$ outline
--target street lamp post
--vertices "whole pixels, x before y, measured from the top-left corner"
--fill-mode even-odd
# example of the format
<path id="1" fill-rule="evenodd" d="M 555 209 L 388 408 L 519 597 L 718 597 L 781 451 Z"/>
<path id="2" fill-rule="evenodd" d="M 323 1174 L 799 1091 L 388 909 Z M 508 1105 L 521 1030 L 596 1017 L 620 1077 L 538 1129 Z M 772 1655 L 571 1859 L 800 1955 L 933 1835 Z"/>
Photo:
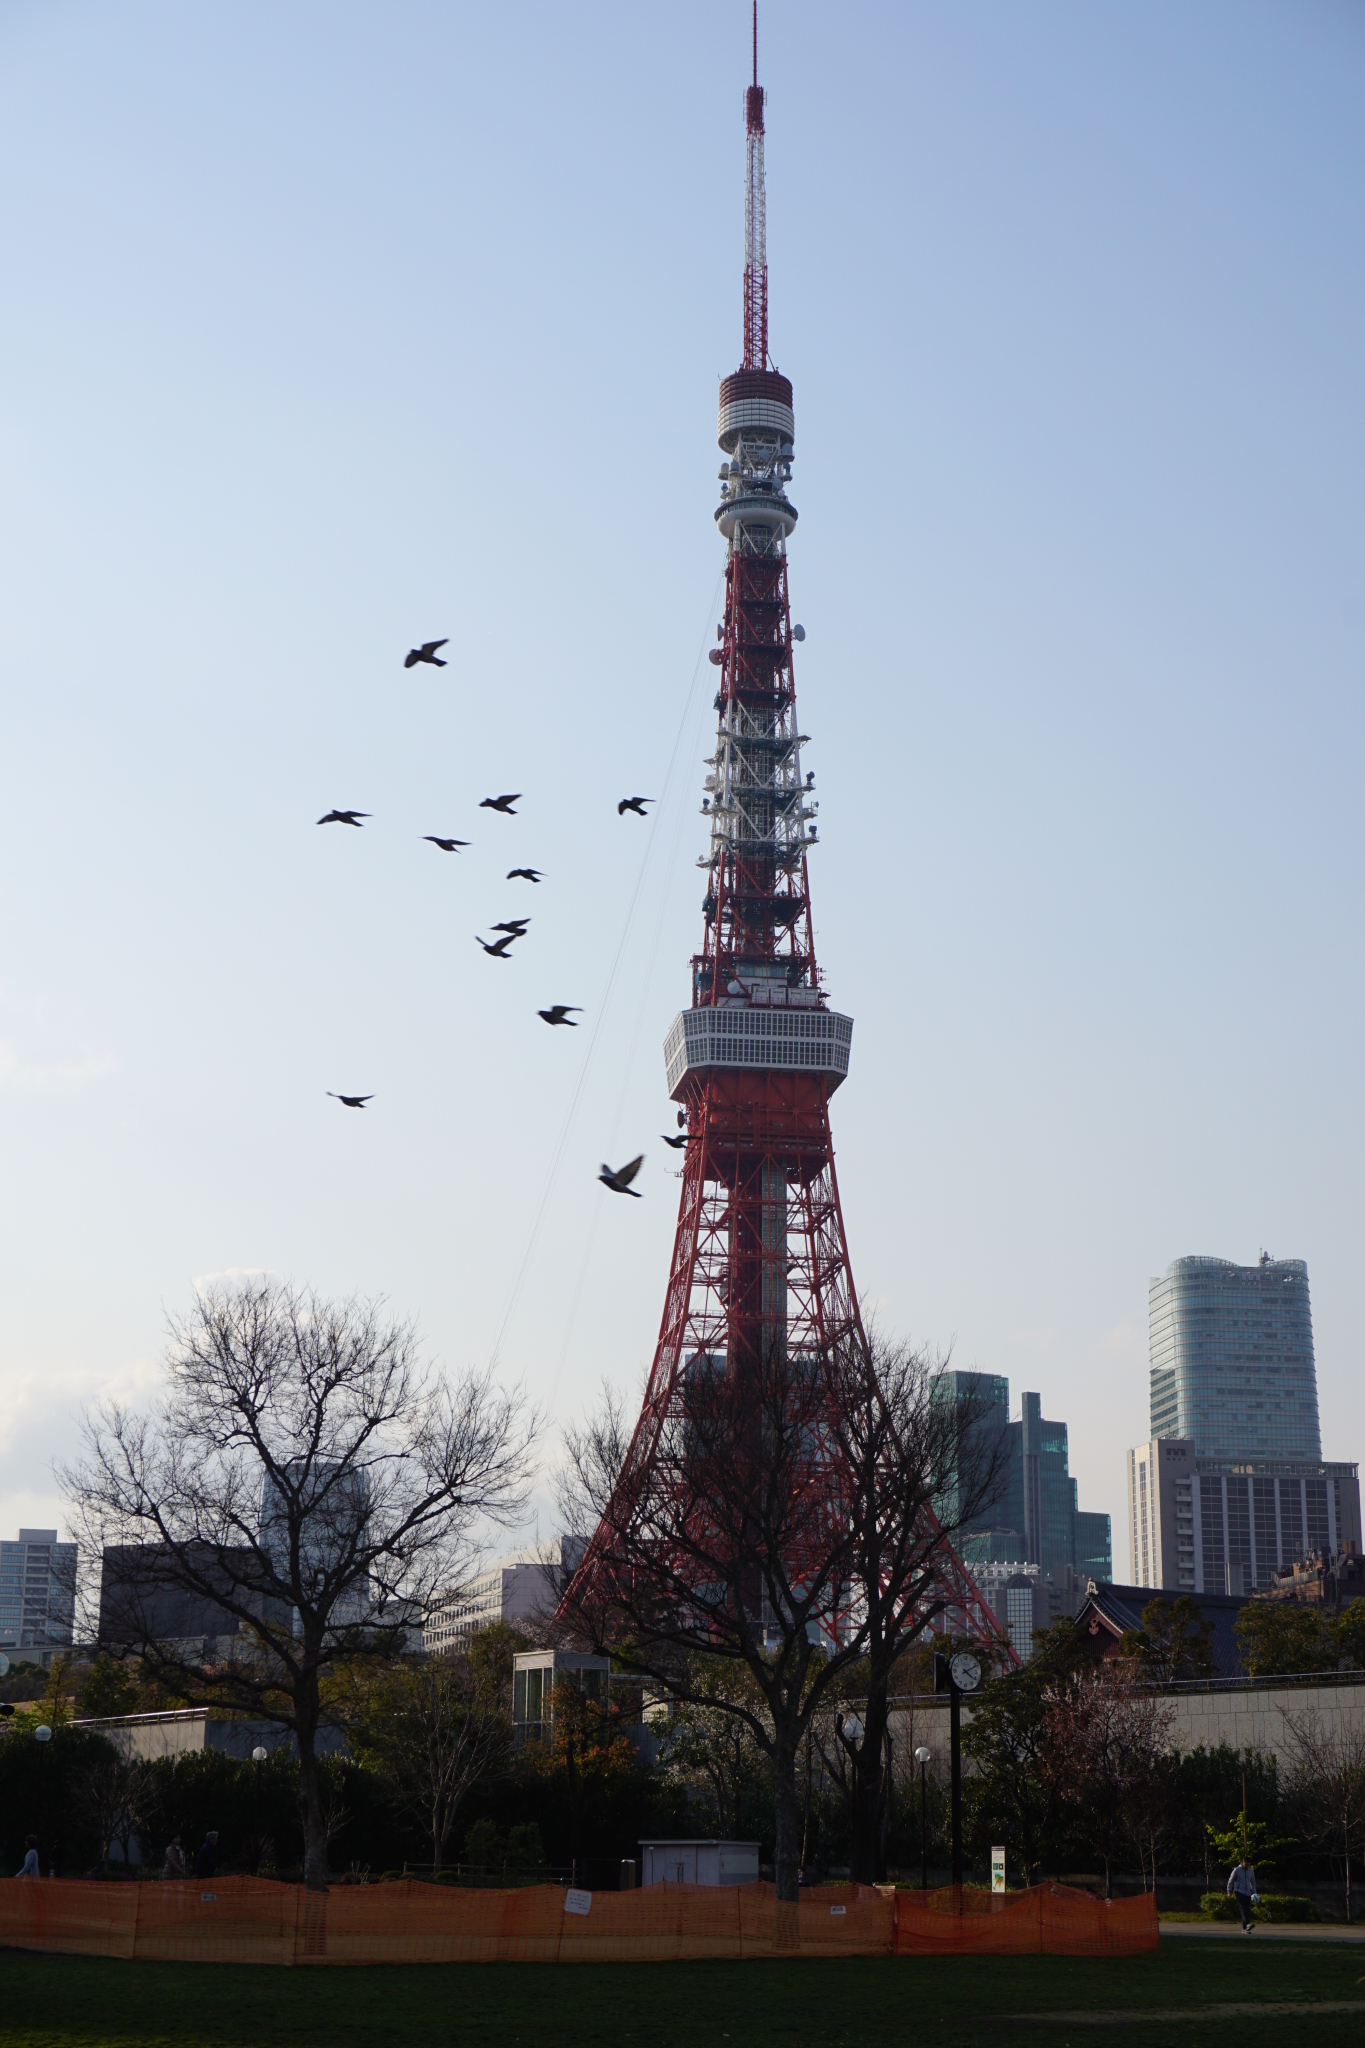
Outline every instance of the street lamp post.
<path id="1" fill-rule="evenodd" d="M 253 1802 L 253 1828 L 255 1852 L 255 1869 L 254 1874 L 259 1875 L 263 1846 L 259 1817 L 259 1789 L 261 1766 L 266 1759 L 268 1752 L 263 1746 L 257 1745 L 252 1752 L 252 1758 L 255 1768 Z"/>
<path id="2" fill-rule="evenodd" d="M 932 1756 L 932 1751 L 923 1745 L 914 1750 L 914 1759 L 920 1765 L 921 1787 L 921 1831 L 922 1853 L 922 1891 L 927 1891 L 927 1804 L 926 1767 Z"/>
<path id="3" fill-rule="evenodd" d="M 46 1767 L 43 1763 L 40 1767 L 40 1790 L 39 1805 L 41 1818 L 40 1825 L 45 1834 L 49 1833 L 47 1822 L 49 1818 L 48 1776 Z M 46 1724 L 41 1724 L 34 1730 L 35 1738 L 40 1747 L 40 1754 L 46 1755 L 46 1746 L 52 1739 L 52 1728 Z M 50 1875 L 56 1877 L 55 1861 L 50 1867 Z"/>

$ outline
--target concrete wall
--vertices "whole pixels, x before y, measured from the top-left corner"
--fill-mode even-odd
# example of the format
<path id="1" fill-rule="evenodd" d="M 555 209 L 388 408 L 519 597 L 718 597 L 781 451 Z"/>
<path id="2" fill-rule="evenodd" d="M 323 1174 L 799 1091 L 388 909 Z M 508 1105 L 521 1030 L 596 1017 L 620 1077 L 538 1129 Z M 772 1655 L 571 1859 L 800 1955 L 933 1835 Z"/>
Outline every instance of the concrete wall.
<path id="1" fill-rule="evenodd" d="M 1358 1684 L 1312 1686 L 1307 1684 L 1259 1685 L 1220 1691 L 1180 1691 L 1162 1696 L 1175 1715 L 1170 1739 L 1183 1752 L 1199 1746 L 1215 1747 L 1221 1740 L 1238 1749 L 1250 1747 L 1275 1755 L 1284 1769 L 1291 1764 L 1294 1753 L 1293 1724 L 1316 1720 L 1324 1735 L 1347 1732 L 1365 1736 L 1365 1680 Z"/>
<path id="2" fill-rule="evenodd" d="M 1365 1681 L 1358 1683 L 1321 1685 L 1268 1683 L 1216 1690 L 1177 1690 L 1160 1696 L 1173 1713 L 1170 1742 L 1182 1752 L 1225 1742 L 1235 1749 L 1254 1748 L 1276 1757 L 1283 1771 L 1289 1769 L 1294 1757 L 1293 1725 L 1316 1721 L 1324 1735 L 1350 1732 L 1365 1736 Z M 913 1771 L 913 1749 L 920 1744 L 934 1752 L 929 1772 L 947 1782 L 950 1759 L 949 1715 L 947 1698 L 929 1695 L 897 1700 L 889 1715 L 896 1782 L 907 1783 Z M 966 1700 L 961 1714 L 964 1732 L 972 1716 Z"/>
<path id="3" fill-rule="evenodd" d="M 129 1759 L 149 1760 L 209 1749 L 218 1750 L 240 1760 L 247 1760 L 258 1745 L 272 1752 L 282 1748 L 298 1752 L 294 1733 L 275 1724 L 241 1719 L 210 1719 L 204 1710 L 184 1710 L 158 1714 L 85 1720 L 75 1723 L 109 1738 Z M 325 1726 L 318 1728 L 315 1750 L 319 1756 L 343 1752 L 346 1742 L 339 1731 Z"/>

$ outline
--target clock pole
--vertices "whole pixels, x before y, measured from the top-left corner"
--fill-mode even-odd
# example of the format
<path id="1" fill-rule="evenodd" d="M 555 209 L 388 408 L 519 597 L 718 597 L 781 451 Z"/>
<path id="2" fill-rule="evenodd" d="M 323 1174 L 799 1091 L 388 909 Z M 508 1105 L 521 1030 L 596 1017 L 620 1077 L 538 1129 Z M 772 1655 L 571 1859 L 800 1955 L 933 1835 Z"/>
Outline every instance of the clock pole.
<path id="1" fill-rule="evenodd" d="M 949 1672 L 950 1736 L 951 1760 L 951 1881 L 955 1891 L 960 1893 L 963 1880 L 961 1814 L 961 1746 L 960 1691 Z"/>

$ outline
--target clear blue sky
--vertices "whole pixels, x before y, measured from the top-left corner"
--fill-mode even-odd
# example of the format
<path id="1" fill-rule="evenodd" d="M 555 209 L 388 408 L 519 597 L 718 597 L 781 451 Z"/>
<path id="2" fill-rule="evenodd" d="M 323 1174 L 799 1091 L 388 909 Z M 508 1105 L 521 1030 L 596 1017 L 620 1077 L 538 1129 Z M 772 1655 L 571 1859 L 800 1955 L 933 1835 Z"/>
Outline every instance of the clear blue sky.
<path id="1" fill-rule="evenodd" d="M 677 1203 L 660 1048 L 700 935 L 699 802 L 712 692 L 716 379 L 739 360 L 746 6 L 10 4 L 0 12 L 0 681 L 0 1525 L 61 1519 L 49 1467 L 92 1394 L 154 1385 L 165 1325 L 203 1275 L 254 1269 L 389 1297 L 451 1365 L 500 1361 L 558 1415 L 579 1411 L 605 1372 L 633 1391 L 652 1354 Z M 1112 1511 L 1118 1574 L 1128 1572 L 1122 1457 L 1147 1429 L 1146 1280 L 1181 1253 L 1302 1256 L 1310 1265 L 1325 1452 L 1365 1454 L 1361 1016 L 1365 12 L 1349 4 L 841 8 L 765 3 L 772 352 L 796 387 L 794 610 L 808 630 L 797 681 L 821 802 L 817 942 L 833 1000 L 858 1020 L 835 1132 L 856 1280 L 887 1326 L 1034 1390 L 1068 1423 L 1083 1505 Z M 484 960 L 472 936 L 517 909 L 535 920 L 510 966 Z M 613 1200 L 595 1170 L 642 1148 L 644 1202 Z M 591 1040 L 592 1056 L 519 1290 L 511 1294 Z M 444 633 L 450 667 L 403 672 L 408 645 Z M 535 1009 L 581 1002 L 586 1029 L 547 1032 Z M 362 833 L 312 823 L 335 803 L 375 814 Z M 526 792 L 516 822 L 476 809 L 498 790 Z M 634 791 L 664 798 L 648 826 L 614 809 Z M 375 1092 L 363 1116 L 326 1100 L 326 1089 Z M 520 861 L 546 870 L 540 889 L 501 880 Z M 473 841 L 447 859 L 421 833 Z"/>

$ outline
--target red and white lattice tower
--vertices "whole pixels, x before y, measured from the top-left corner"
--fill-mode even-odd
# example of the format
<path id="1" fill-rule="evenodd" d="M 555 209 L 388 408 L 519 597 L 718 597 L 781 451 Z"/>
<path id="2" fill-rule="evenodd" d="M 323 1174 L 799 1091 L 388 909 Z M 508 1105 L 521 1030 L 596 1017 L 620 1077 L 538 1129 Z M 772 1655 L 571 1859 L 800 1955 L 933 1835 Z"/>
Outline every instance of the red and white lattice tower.
<path id="1" fill-rule="evenodd" d="M 724 457 L 715 521 L 727 545 L 725 615 L 710 659 L 719 670 L 718 725 L 702 806 L 709 828 L 702 950 L 692 958 L 691 1006 L 677 1015 L 664 1043 L 667 1087 L 685 1115 L 688 1137 L 678 1218 L 659 1338 L 627 1468 L 638 1474 L 690 1368 L 704 1360 L 708 1370 L 776 1355 L 817 1361 L 862 1336 L 834 1164 L 828 1101 L 848 1073 L 853 1020 L 828 1006 L 815 956 L 807 859 L 817 840 L 812 774 L 803 771 L 792 655 L 805 633 L 791 624 L 787 545 L 799 517 L 787 494 L 794 453 L 793 385 L 769 363 L 764 164 L 764 90 L 757 82 L 756 7 L 753 84 L 745 91 L 746 169 L 743 366 L 720 383 L 718 441 Z M 967 1573 L 944 1546 L 956 1624 L 997 1643 L 998 1634 Z M 580 1590 L 596 1566 L 595 1543 L 584 1558 Z"/>

